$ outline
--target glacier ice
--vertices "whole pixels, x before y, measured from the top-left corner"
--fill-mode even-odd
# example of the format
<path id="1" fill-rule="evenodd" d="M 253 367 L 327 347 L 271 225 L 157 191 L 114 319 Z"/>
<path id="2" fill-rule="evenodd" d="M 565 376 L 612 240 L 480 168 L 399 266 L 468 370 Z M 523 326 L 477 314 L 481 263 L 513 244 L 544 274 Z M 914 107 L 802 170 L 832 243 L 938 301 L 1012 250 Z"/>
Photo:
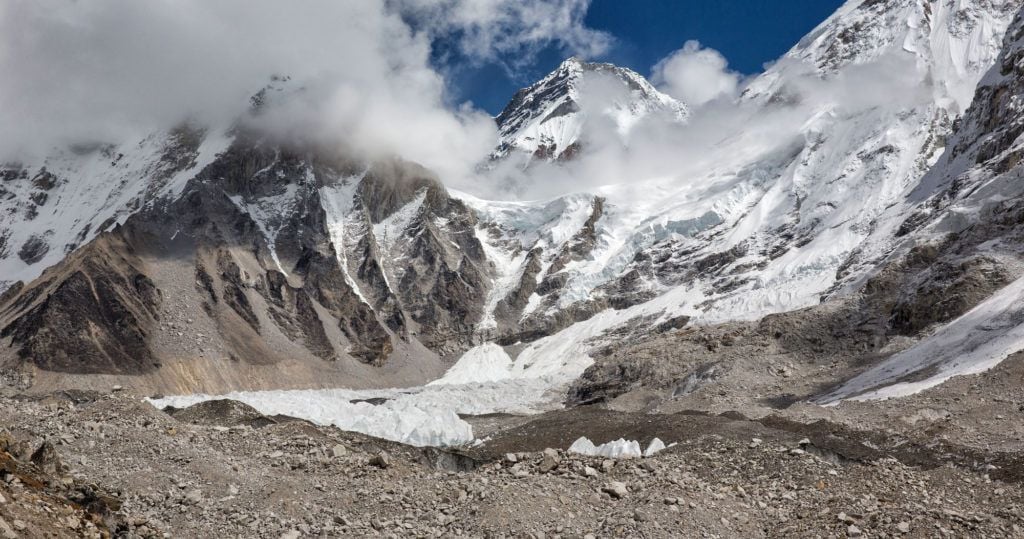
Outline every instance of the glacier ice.
<path id="1" fill-rule="evenodd" d="M 589 456 L 616 459 L 629 459 L 653 456 L 667 447 L 659 438 L 653 438 L 647 449 L 642 452 L 640 443 L 635 440 L 626 440 L 622 438 L 599 445 L 595 445 L 588 437 L 580 437 L 568 448 L 568 452 Z"/>
<path id="2" fill-rule="evenodd" d="M 666 449 L 666 446 L 663 441 L 659 438 L 655 437 L 650 443 L 646 449 L 643 454 L 644 457 L 650 457 Z"/>

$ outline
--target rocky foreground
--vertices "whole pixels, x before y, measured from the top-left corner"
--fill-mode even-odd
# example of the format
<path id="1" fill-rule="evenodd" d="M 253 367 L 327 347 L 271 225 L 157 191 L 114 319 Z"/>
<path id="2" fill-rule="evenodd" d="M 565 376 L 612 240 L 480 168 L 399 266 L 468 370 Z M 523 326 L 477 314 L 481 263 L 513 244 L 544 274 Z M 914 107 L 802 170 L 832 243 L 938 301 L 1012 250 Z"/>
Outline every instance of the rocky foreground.
<path id="1" fill-rule="evenodd" d="M 776 414 L 752 420 L 735 413 L 629 414 L 591 406 L 530 417 L 473 418 L 477 430 L 491 434 L 485 444 L 460 452 L 413 448 L 284 417 L 268 417 L 233 401 L 213 401 L 182 410 L 158 411 L 136 395 L 121 393 L 64 392 L 41 398 L 7 397 L 0 401 L 0 479 L 0 537 L 331 537 L 336 536 L 451 537 L 1024 537 L 1024 497 L 1019 452 L 984 451 L 979 447 L 921 443 L 927 438 L 894 436 L 892 429 L 859 430 L 830 420 L 796 421 Z M 602 442 L 622 434 L 648 440 L 655 435 L 678 444 L 649 459 L 613 461 L 564 453 L 569 440 L 582 433 Z M 1020 427 L 1019 414 L 1001 422 Z M 905 431 L 925 432 L 923 422 Z"/>

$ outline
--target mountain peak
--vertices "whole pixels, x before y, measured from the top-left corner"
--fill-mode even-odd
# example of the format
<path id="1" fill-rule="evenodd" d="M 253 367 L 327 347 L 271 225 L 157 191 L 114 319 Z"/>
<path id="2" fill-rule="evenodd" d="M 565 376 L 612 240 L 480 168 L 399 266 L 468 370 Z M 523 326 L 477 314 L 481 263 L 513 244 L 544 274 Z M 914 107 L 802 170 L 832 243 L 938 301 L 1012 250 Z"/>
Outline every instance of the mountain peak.
<path id="1" fill-rule="evenodd" d="M 587 62 L 575 55 L 563 61 L 556 69 L 536 83 L 517 92 L 507 106 L 496 118 L 501 139 L 493 157 L 502 158 L 518 152 L 534 158 L 556 160 L 571 157 L 580 146 L 580 139 L 585 138 L 588 115 L 596 113 L 608 116 L 614 120 L 620 135 L 625 137 L 636 122 L 652 114 L 664 115 L 675 121 L 685 121 L 689 113 L 686 105 L 659 91 L 643 76 L 630 69 L 607 63 Z M 589 83 L 600 78 L 621 83 L 621 87 L 609 86 L 621 94 L 610 100 L 605 94 L 600 107 L 589 107 L 590 97 L 588 90 Z"/>
<path id="2" fill-rule="evenodd" d="M 577 56 L 573 55 L 563 61 L 560 65 L 559 69 L 562 69 L 573 66 L 582 66 L 585 62 L 583 59 Z"/>

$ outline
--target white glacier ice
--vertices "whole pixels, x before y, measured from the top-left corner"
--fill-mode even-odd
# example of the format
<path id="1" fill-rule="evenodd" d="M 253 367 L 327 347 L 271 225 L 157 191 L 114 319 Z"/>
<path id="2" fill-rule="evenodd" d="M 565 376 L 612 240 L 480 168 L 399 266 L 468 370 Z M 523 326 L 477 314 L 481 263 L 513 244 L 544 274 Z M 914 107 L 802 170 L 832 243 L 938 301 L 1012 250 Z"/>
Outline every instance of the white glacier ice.
<path id="1" fill-rule="evenodd" d="M 617 459 L 647 458 L 653 456 L 667 448 L 662 440 L 656 437 L 652 439 L 646 450 L 642 451 L 640 443 L 635 440 L 626 440 L 622 438 L 599 445 L 595 445 L 588 437 L 580 437 L 568 448 L 568 452 L 590 456 Z"/>
<path id="2" fill-rule="evenodd" d="M 243 402 L 268 415 L 281 414 L 305 419 L 321 425 L 334 425 L 340 428 L 418 446 L 457 446 L 469 444 L 474 440 L 472 426 L 458 416 L 497 413 L 527 414 L 560 408 L 566 386 L 593 362 L 582 345 L 584 336 L 601 325 L 576 325 L 555 336 L 540 339 L 525 348 L 514 361 L 495 343 L 487 343 L 471 349 L 441 378 L 429 385 L 406 389 L 352 390 L 343 389 L 236 392 L 223 395 L 187 395 L 150 399 L 149 403 L 161 408 L 167 406 L 184 407 L 204 401 L 227 398 Z M 362 401 L 385 398 L 383 404 L 373 405 Z"/>
<path id="3" fill-rule="evenodd" d="M 650 443 L 646 449 L 643 454 L 644 457 L 651 457 L 667 448 L 663 441 L 659 438 L 655 437 Z"/>

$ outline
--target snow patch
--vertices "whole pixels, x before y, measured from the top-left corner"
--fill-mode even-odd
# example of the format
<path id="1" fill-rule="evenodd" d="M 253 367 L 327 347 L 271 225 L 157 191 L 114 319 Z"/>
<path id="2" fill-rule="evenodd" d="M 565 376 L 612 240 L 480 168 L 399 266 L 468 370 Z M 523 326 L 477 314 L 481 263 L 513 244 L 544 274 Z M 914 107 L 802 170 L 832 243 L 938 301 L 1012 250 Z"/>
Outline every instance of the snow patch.
<path id="1" fill-rule="evenodd" d="M 513 364 L 512 360 L 502 347 L 494 343 L 485 343 L 466 352 L 453 367 L 448 370 L 443 377 L 430 383 L 429 385 L 450 385 L 493 382 L 509 379 Z"/>
<path id="2" fill-rule="evenodd" d="M 325 186 L 320 189 L 320 196 L 321 204 L 325 212 L 325 225 L 330 238 L 345 281 L 355 292 L 362 302 L 369 305 L 358 284 L 349 272 L 346 241 L 355 244 L 352 237 L 356 228 L 352 222 L 354 209 L 354 200 L 357 187 L 364 177 L 365 172 L 361 175 L 344 178 L 336 185 Z"/>
<path id="3" fill-rule="evenodd" d="M 414 199 L 388 217 L 373 226 L 373 234 L 382 252 L 389 253 L 418 214 L 425 200 L 428 190 L 424 188 L 419 191 Z"/>
<path id="4" fill-rule="evenodd" d="M 286 186 L 284 191 L 278 194 L 259 198 L 250 202 L 239 195 L 229 196 L 230 200 L 241 210 L 247 213 L 256 224 L 266 241 L 272 259 L 279 271 L 285 275 L 288 275 L 278 256 L 276 246 L 277 236 L 286 223 L 287 216 L 293 213 L 299 204 L 299 185 L 291 183 Z"/>
<path id="5" fill-rule="evenodd" d="M 997 365 L 1009 355 L 1024 348 L 1024 276 L 1004 288 L 974 308 L 909 349 L 896 354 L 882 363 L 853 378 L 834 391 L 816 400 L 820 404 L 835 404 L 842 400 L 876 400 L 911 395 L 935 386 L 955 376 L 981 373 Z M 930 373 L 909 381 L 903 381 L 919 373 Z"/>

